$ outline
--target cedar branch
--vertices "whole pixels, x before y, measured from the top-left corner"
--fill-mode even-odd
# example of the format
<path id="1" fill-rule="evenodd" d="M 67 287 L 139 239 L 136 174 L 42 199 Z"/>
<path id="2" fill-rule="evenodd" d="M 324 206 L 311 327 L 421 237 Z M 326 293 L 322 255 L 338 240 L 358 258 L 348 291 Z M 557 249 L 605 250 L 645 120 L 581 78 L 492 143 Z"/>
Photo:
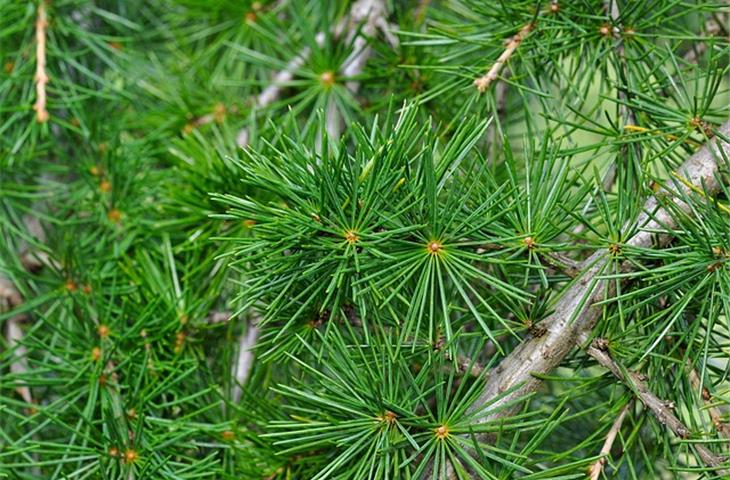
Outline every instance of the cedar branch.
<path id="1" fill-rule="evenodd" d="M 689 438 L 691 430 L 681 422 L 672 411 L 673 403 L 659 398 L 648 388 L 644 376 L 638 373 L 627 370 L 617 363 L 608 352 L 599 348 L 595 341 L 586 350 L 589 355 L 596 360 L 600 365 L 609 370 L 623 383 L 629 387 L 662 425 L 666 425 L 674 434 L 683 439 Z M 693 445 L 705 466 L 714 468 L 722 466 L 724 459 L 712 452 L 700 443 Z M 723 470 L 722 475 L 730 473 Z"/>
<path id="2" fill-rule="evenodd" d="M 536 375 L 547 374 L 556 368 L 577 344 L 582 334 L 588 336 L 601 314 L 602 307 L 593 304 L 604 299 L 612 289 L 607 281 L 600 278 L 608 264 L 610 256 L 608 251 L 598 250 L 582 263 L 580 273 L 566 292 L 555 304 L 553 313 L 540 323 L 546 327 L 545 335 L 528 339 L 514 349 L 492 372 L 480 396 L 469 409 L 473 412 L 480 410 L 483 405 L 490 405 L 496 412 L 479 419 L 483 424 L 509 415 L 513 409 L 499 407 L 529 395 L 537 389 L 541 382 Z M 678 167 L 692 185 L 702 185 L 709 194 L 719 191 L 720 185 L 716 174 L 719 168 L 719 159 L 730 157 L 730 143 L 715 137 Z M 670 239 L 669 235 L 661 235 L 657 238 L 654 232 L 672 228 L 676 224 L 670 213 L 659 205 L 658 195 L 667 195 L 664 189 L 645 202 L 644 211 L 634 223 L 626 226 L 623 231 L 636 232 L 627 242 L 630 246 L 648 248 L 654 244 L 663 245 Z M 666 200 L 674 202 L 680 210 L 689 211 L 690 206 L 685 204 L 678 195 Z M 726 138 L 730 136 L 730 120 L 719 128 L 718 132 Z M 692 189 L 683 184 L 678 184 L 677 188 L 687 195 Z"/>

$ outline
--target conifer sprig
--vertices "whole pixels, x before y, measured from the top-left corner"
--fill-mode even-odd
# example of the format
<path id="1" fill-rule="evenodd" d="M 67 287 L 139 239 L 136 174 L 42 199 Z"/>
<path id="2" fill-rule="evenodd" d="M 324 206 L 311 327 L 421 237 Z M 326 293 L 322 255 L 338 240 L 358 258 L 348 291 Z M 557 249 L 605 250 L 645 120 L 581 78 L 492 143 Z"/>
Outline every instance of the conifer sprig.
<path id="1" fill-rule="evenodd" d="M 728 2 L 687 0 L 481 1 L 290 0 L 0 1 L 0 477 L 17 478 L 204 479 L 365 479 L 724 478 L 730 469 L 727 353 L 730 298 L 730 159 Z"/>

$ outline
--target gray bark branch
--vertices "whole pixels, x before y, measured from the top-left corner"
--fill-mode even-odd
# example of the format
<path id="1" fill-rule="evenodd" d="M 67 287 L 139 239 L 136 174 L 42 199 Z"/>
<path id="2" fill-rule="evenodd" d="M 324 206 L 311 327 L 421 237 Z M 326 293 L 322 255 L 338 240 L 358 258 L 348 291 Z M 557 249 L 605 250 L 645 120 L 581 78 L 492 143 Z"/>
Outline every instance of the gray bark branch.
<path id="1" fill-rule="evenodd" d="M 545 326 L 545 335 L 528 339 L 514 349 L 492 372 L 480 396 L 469 410 L 475 412 L 483 409 L 488 405 L 491 410 L 499 410 L 479 418 L 481 424 L 511 415 L 515 408 L 498 408 L 535 392 L 542 382 L 536 376 L 547 374 L 559 366 L 577 344 L 581 336 L 588 338 L 602 311 L 602 307 L 594 305 L 597 301 L 603 300 L 610 291 L 610 282 L 599 278 L 609 263 L 609 251 L 599 250 L 584 261 L 580 272 L 573 283 L 555 305 L 553 313 L 540 323 Z M 730 157 L 730 144 L 715 136 L 680 166 L 677 170 L 691 185 L 704 187 L 709 194 L 717 192 L 720 186 L 717 173 L 721 159 Z M 674 227 L 675 223 L 667 210 L 660 207 L 657 197 L 669 193 L 665 190 L 661 190 L 645 203 L 643 212 L 636 221 L 624 227 L 624 231 L 636 232 L 626 243 L 634 247 L 648 248 L 655 244 L 662 246 L 671 238 L 669 234 L 656 235 L 655 232 L 663 232 Z M 675 195 L 667 201 L 673 201 L 680 210 L 689 211 L 690 207 Z M 726 137 L 730 137 L 730 121 L 719 127 L 718 132 Z M 676 188 L 683 193 L 690 194 L 690 187 L 679 183 Z M 506 391 L 511 392 L 498 399 Z"/>

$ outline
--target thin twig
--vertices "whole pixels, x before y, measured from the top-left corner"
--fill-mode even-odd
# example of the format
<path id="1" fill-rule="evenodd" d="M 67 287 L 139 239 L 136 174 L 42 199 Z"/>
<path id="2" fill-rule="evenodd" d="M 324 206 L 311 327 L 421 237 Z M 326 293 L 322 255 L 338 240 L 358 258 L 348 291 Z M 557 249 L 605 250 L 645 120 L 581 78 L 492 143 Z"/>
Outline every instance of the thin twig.
<path id="1" fill-rule="evenodd" d="M 581 267 L 580 263 L 559 252 L 553 252 L 548 251 L 544 252 L 541 252 L 542 256 L 552 265 L 557 268 L 570 277 L 574 278 L 579 274 Z"/>
<path id="2" fill-rule="evenodd" d="M 692 386 L 699 391 L 711 420 L 712 424 L 719 435 L 726 438 L 730 438 L 730 427 L 722 421 L 722 413 L 719 408 L 718 408 L 711 403 L 711 396 L 708 389 L 702 387 L 702 383 L 700 377 L 695 369 L 689 369 L 688 377 Z"/>
<path id="3" fill-rule="evenodd" d="M 480 93 L 485 92 L 489 87 L 498 77 L 504 65 L 511 57 L 520 45 L 534 28 L 534 22 L 529 22 L 522 27 L 517 34 L 514 35 L 507 44 L 505 49 L 486 74 L 476 79 L 474 84 Z"/>
<path id="4" fill-rule="evenodd" d="M 240 399 L 242 394 L 242 388 L 246 383 L 252 370 L 254 361 L 254 351 L 260 332 L 258 325 L 258 318 L 252 318 L 248 323 L 246 332 L 239 337 L 239 346 L 236 365 L 234 367 L 234 374 L 235 382 L 233 387 L 232 396 L 233 401 L 237 403 Z"/>
<path id="5" fill-rule="evenodd" d="M 346 78 L 354 78 L 361 74 L 373 51 L 370 41 L 379 27 L 393 41 L 387 30 L 387 6 L 383 0 L 359 0 L 353 4 L 350 13 L 350 32 L 356 32 L 356 26 L 363 24 L 359 34 L 353 40 L 351 36 L 348 40 L 353 41 L 353 50 L 343 64 L 342 75 Z M 239 348 L 234 377 L 236 381 L 232 395 L 235 402 L 239 401 L 242 392 L 241 388 L 246 382 L 252 369 L 254 358 L 253 352 L 260 332 L 256 321 L 249 321 L 247 331 L 239 338 Z M 256 97 L 255 104 L 260 108 L 269 105 L 278 99 L 283 87 L 292 80 L 295 72 L 304 65 L 312 52 L 307 46 L 289 62 L 284 70 L 277 73 L 272 82 Z M 342 121 L 334 104 L 330 101 L 326 115 L 326 124 L 328 135 L 332 138 L 339 138 Z M 236 142 L 240 147 L 248 144 L 248 129 L 244 128 L 239 131 Z M 345 84 L 352 93 L 356 93 L 359 88 L 359 80 L 350 80 Z M 339 21 L 332 34 L 339 36 L 346 25 L 344 21 Z M 318 46 L 323 46 L 326 37 L 323 32 L 319 32 L 315 39 Z"/>
<path id="6" fill-rule="evenodd" d="M 10 372 L 14 375 L 20 377 L 28 372 L 27 355 L 27 349 L 22 345 L 23 335 L 21 324 L 26 318 L 25 314 L 11 316 L 6 322 L 5 329 L 5 333 L 9 350 L 13 351 L 13 360 L 10 366 Z M 4 277 L 0 277 L 0 310 L 11 310 L 20 306 L 23 302 L 22 296 L 10 280 Z M 33 400 L 30 389 L 27 385 L 21 384 L 14 388 L 27 404 L 32 404 Z"/>
<path id="7" fill-rule="evenodd" d="M 36 32 L 36 72 L 35 77 L 37 98 L 33 108 L 36 112 L 36 116 L 37 122 L 42 123 L 48 122 L 49 114 L 46 108 L 46 84 L 50 81 L 46 71 L 46 29 L 48 24 L 45 1 L 41 1 L 37 9 Z"/>
<path id="8" fill-rule="evenodd" d="M 21 325 L 28 319 L 28 314 L 23 313 L 10 317 L 5 323 L 5 337 L 9 348 L 12 352 L 13 357 L 10 367 L 10 372 L 19 378 L 28 372 L 27 349 L 23 344 L 24 333 Z M 0 275 L 0 310 L 6 310 L 10 311 L 21 306 L 23 302 L 23 298 L 16 285 L 9 279 Z M 20 260 L 25 269 L 31 272 L 36 271 L 45 265 L 55 265 L 46 252 L 26 248 L 25 252 L 20 255 Z M 45 232 L 38 217 L 29 215 L 23 216 L 23 222 L 29 234 L 37 240 L 45 241 Z M 16 390 L 26 403 L 33 404 L 33 399 L 30 388 L 21 381 Z"/>
<path id="9" fill-rule="evenodd" d="M 624 39 L 620 36 L 623 30 L 623 26 L 620 21 L 620 12 L 618 4 L 618 0 L 607 0 L 611 19 L 614 25 L 615 31 L 619 36 L 615 49 L 620 65 L 624 80 L 628 82 L 628 70 L 626 61 Z M 619 115 L 624 125 L 638 125 L 633 111 L 628 107 L 627 103 L 629 99 L 627 88 L 623 88 L 618 85 L 617 90 L 619 102 Z M 617 163 L 615 160 L 609 168 L 605 176 L 603 185 L 604 191 L 611 191 L 615 182 L 617 171 Z"/>
<path id="10" fill-rule="evenodd" d="M 352 42 L 352 51 L 342 65 L 341 74 L 346 80 L 346 87 L 353 95 L 359 90 L 360 82 L 352 79 L 361 74 L 374 51 L 371 42 L 379 28 L 393 45 L 397 44 L 397 39 L 389 33 L 387 22 L 387 7 L 384 0 L 359 0 L 353 4 L 350 13 L 350 20 L 348 42 Z M 339 138 L 342 127 L 342 119 L 334 102 L 330 101 L 326 114 L 326 126 L 329 136 L 334 139 Z"/>
<path id="11" fill-rule="evenodd" d="M 617 91 L 619 116 L 624 127 L 628 125 L 636 126 L 637 122 L 634 114 L 627 104 L 629 98 L 628 96 L 627 89 L 620 86 L 621 77 L 628 82 L 628 70 L 626 61 L 624 40 L 621 35 L 624 27 L 620 21 L 621 16 L 618 4 L 618 0 L 605 0 L 605 7 L 609 14 L 614 27 L 613 33 L 617 35 L 618 39 L 615 45 L 615 51 L 621 68 L 617 70 Z M 610 165 L 603 178 L 602 187 L 605 192 L 609 192 L 613 189 L 617 175 L 619 158 L 616 158 Z M 586 229 L 585 225 L 581 224 L 574 228 L 573 234 L 577 235 L 581 233 Z M 592 197 L 585 205 L 582 213 L 586 213 L 591 207 L 593 203 Z M 621 154 L 625 155 L 629 146 L 625 144 L 620 149 Z"/>
<path id="12" fill-rule="evenodd" d="M 261 108 L 267 106 L 276 101 L 279 97 L 284 87 L 293 79 L 295 72 L 305 64 L 311 54 L 311 49 L 305 46 L 286 66 L 284 69 L 276 73 L 274 77 L 267 87 L 258 95 L 254 98 L 254 107 Z M 237 145 L 243 147 L 249 144 L 249 132 L 248 128 L 244 127 L 238 133 L 236 140 Z M 323 32 L 319 32 L 315 37 L 316 44 L 321 47 L 324 44 L 325 36 Z"/>
<path id="13" fill-rule="evenodd" d="M 728 42 L 730 42 L 730 37 L 724 29 L 722 23 L 715 18 L 711 18 L 706 21 L 704 27 L 704 33 L 711 38 L 723 39 Z M 691 64 L 695 64 L 698 60 L 706 51 L 709 45 L 708 38 L 704 41 L 693 44 L 693 48 L 687 51 L 683 57 L 685 61 Z M 720 34 L 725 34 L 724 37 Z"/>
<path id="14" fill-rule="evenodd" d="M 601 350 L 595 341 L 585 351 L 601 365 L 609 370 L 623 383 L 632 390 L 639 399 L 652 413 L 660 424 L 665 425 L 676 435 L 683 439 L 690 438 L 691 430 L 680 421 L 672 411 L 674 407 L 673 402 L 663 400 L 658 397 L 648 388 L 644 376 L 638 373 L 629 371 L 617 363 L 606 350 Z M 724 459 L 712 452 L 700 443 L 695 443 L 694 447 L 703 463 L 709 467 L 719 467 L 723 465 Z M 720 471 L 721 474 L 726 475 L 728 471 Z"/>
<path id="15" fill-rule="evenodd" d="M 229 321 L 232 317 L 232 312 L 227 310 L 222 311 L 214 311 L 210 312 L 206 318 L 206 322 L 210 324 L 225 323 Z"/>
<path id="16" fill-rule="evenodd" d="M 358 0 L 353 5 L 350 11 L 349 20 L 344 19 L 337 23 L 332 32 L 335 37 L 339 37 L 347 26 L 352 35 L 347 39 L 353 42 L 353 51 L 343 64 L 342 75 L 346 78 L 357 77 L 363 70 L 365 65 L 372 54 L 372 48 L 369 44 L 369 38 L 373 38 L 378 28 L 382 30 L 391 43 L 398 42 L 389 32 L 386 20 L 387 7 L 383 0 Z M 310 47 L 304 47 L 286 66 L 283 70 L 277 72 L 271 82 L 254 100 L 254 107 L 261 108 L 267 106 L 278 100 L 284 87 L 294 78 L 294 74 L 303 66 L 311 55 Z M 335 106 L 330 104 L 327 109 L 327 130 L 332 138 L 337 138 L 341 129 L 341 120 Z M 242 128 L 237 135 L 237 146 L 248 146 L 249 136 L 248 128 Z M 316 44 L 320 47 L 324 44 L 326 37 L 324 32 L 318 32 L 315 37 Z M 352 80 L 347 82 L 347 88 L 354 93 L 359 89 L 359 81 Z M 358 24 L 363 24 L 360 34 L 355 37 Z"/>
<path id="17" fill-rule="evenodd" d="M 589 476 L 590 480 L 598 480 L 612 448 L 614 442 L 620 430 L 625 417 L 627 414 L 633 402 L 629 401 L 621 410 L 608 433 L 599 454 L 601 457 L 589 468 Z"/>
<path id="18" fill-rule="evenodd" d="M 353 42 L 353 50 L 342 65 L 342 75 L 347 79 L 351 79 L 361 74 L 367 62 L 373 53 L 373 48 L 370 44 L 371 39 L 375 37 L 376 32 L 379 28 L 387 37 L 389 41 L 393 46 L 397 45 L 397 40 L 389 32 L 389 27 L 386 20 L 387 16 L 387 6 L 383 0 L 358 0 L 351 8 L 351 35 L 355 34 L 358 25 L 362 25 L 356 37 L 347 39 Z M 359 89 L 359 80 L 348 80 L 346 85 L 349 90 L 354 93 Z"/>

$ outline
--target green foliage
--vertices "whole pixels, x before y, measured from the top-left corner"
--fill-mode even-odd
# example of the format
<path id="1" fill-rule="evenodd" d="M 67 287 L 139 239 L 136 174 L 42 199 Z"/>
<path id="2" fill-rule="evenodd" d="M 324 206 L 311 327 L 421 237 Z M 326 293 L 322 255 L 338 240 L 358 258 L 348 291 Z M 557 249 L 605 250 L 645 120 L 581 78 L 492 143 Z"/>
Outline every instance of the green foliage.
<path id="1" fill-rule="evenodd" d="M 423 1 L 397 0 L 239 2 L 226 0 L 0 2 L 0 478 L 105 479 L 510 479 L 585 478 L 589 469 L 601 464 L 600 478 L 724 478 L 728 470 L 708 468 L 703 448 L 727 462 L 730 320 L 730 159 L 717 154 L 715 172 L 696 181 L 680 166 L 704 145 L 728 143 L 729 8 L 726 1 Z M 563 300 L 587 283 L 607 286 L 594 304 L 582 297 L 576 307 L 597 311 L 595 326 L 563 353 L 536 392 L 490 384 L 523 349 L 554 333 Z M 636 386 L 598 366 L 584 347 L 595 338 L 623 372 L 635 371 L 687 429 L 679 436 L 640 396 Z M 38 117 L 40 35 L 44 43 L 48 121 Z M 575 274 L 595 258 L 606 258 L 591 278 Z M 648 228 L 639 219 L 652 219 L 652 243 L 631 243 Z M 516 363 L 530 379 L 534 365 Z"/>

